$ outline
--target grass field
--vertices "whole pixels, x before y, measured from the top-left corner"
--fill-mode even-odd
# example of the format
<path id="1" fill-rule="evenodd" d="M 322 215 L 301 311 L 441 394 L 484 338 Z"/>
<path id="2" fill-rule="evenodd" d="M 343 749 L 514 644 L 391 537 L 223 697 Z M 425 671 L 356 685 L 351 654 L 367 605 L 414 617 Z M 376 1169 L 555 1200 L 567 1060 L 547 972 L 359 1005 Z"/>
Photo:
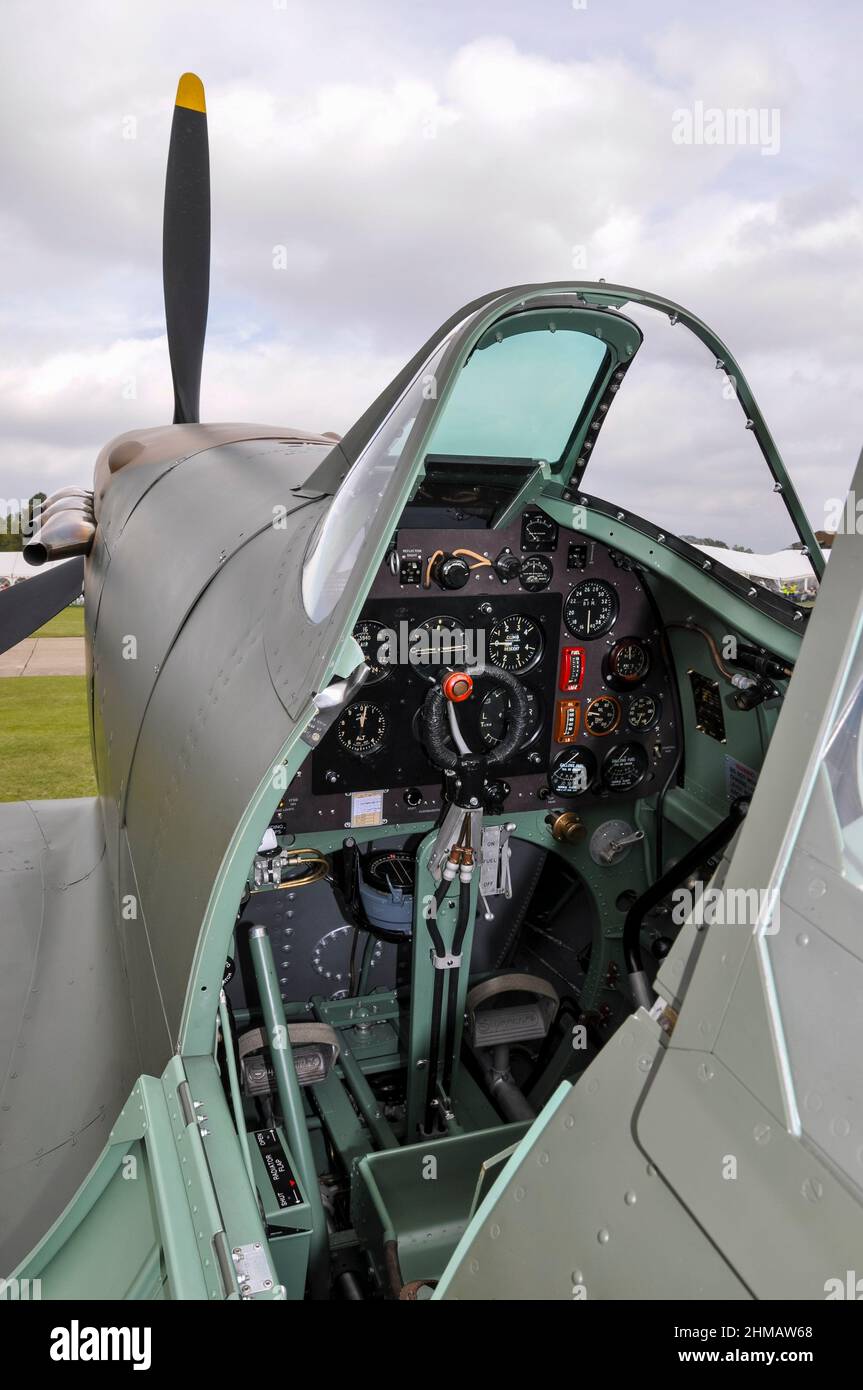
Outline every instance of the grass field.
<path id="1" fill-rule="evenodd" d="M 63 610 L 42 627 L 32 634 L 35 637 L 75 637 L 84 635 L 84 609 L 83 605 L 69 607 Z"/>
<path id="2" fill-rule="evenodd" d="M 87 715 L 86 678 L 82 676 L 8 678 L 0 680 L 0 801 L 63 798 L 94 795 L 96 789 L 92 766 Z"/>

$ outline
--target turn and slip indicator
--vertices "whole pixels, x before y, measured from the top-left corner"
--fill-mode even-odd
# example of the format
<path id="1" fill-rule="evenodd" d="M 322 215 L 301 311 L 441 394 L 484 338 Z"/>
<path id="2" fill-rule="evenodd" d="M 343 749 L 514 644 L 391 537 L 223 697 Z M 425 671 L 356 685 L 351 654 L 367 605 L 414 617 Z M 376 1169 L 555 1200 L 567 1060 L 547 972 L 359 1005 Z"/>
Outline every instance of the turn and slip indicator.
<path id="1" fill-rule="evenodd" d="M 565 693 L 574 693 L 581 690 L 583 683 L 585 671 L 585 648 L 581 646 L 567 646 L 562 649 L 559 676 L 559 689 Z"/>
<path id="2" fill-rule="evenodd" d="M 554 738 L 557 743 L 568 744 L 575 742 L 578 734 L 580 721 L 580 701 L 573 699 L 557 700 L 555 716 Z"/>

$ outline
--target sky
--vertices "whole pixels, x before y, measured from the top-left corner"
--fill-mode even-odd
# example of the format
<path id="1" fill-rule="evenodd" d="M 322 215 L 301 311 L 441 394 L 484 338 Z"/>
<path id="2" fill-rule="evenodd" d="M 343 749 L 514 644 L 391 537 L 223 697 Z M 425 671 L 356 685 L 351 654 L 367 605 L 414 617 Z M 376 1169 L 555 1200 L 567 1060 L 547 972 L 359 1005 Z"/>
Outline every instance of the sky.
<path id="1" fill-rule="evenodd" d="M 682 0 L 441 0 L 435 5 L 388 0 L 146 0 L 44 0 L 40 6 L 6 0 L 3 11 L 0 405 L 0 498 L 12 499 L 73 483 L 88 487 L 97 450 L 116 433 L 170 421 L 172 401 L 161 288 L 161 228 L 164 170 L 177 77 L 194 69 L 206 84 L 212 171 L 211 305 L 202 390 L 202 419 L 257 421 L 344 431 L 431 332 L 461 304 L 488 290 L 525 281 L 602 278 L 662 293 L 703 317 L 736 353 L 816 527 L 847 486 L 863 439 L 863 233 L 859 173 L 863 126 L 857 95 L 863 20 L 855 3 L 686 3 Z M 792 539 L 758 459 L 713 365 L 664 322 L 652 327 L 596 449 L 594 490 L 676 529 L 771 549 Z M 728 112 L 756 113 L 742 140 Z"/>

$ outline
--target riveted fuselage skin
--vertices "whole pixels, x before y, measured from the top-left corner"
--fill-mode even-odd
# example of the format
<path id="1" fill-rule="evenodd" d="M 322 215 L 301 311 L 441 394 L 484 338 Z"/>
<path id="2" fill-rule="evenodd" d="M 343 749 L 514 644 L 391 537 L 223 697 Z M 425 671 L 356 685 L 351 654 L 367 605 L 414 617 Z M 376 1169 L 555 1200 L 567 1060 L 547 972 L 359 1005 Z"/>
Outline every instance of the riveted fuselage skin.
<path id="1" fill-rule="evenodd" d="M 105 828 L 110 877 L 136 1018 L 143 1069 L 158 1074 L 177 1045 L 183 1004 L 202 918 L 222 858 L 253 793 L 290 734 L 293 721 L 269 677 L 264 638 L 273 601 L 273 579 L 287 559 L 295 583 L 312 524 L 330 499 L 303 492 L 302 483 L 333 443 L 254 439 L 202 448 L 185 457 L 140 463 L 118 471 L 101 502 L 97 540 L 87 564 L 85 592 L 93 751 Z"/>

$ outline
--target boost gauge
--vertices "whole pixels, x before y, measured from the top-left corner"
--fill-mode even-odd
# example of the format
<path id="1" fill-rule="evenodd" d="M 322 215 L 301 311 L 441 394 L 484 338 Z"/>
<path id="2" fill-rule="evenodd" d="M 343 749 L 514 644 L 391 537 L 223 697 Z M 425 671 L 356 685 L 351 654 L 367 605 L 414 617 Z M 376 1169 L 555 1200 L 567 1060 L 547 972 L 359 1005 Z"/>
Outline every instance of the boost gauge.
<path id="1" fill-rule="evenodd" d="M 512 614 L 494 624 L 489 633 L 488 642 L 489 661 L 501 670 L 518 673 L 524 672 L 539 660 L 543 646 L 543 635 L 539 624 L 533 619 L 523 614 Z"/>
<path id="2" fill-rule="evenodd" d="M 339 742 L 346 750 L 356 756 L 366 756 L 380 749 L 384 741 L 386 730 L 385 716 L 379 706 L 365 701 L 359 701 L 350 705 L 343 711 L 336 724 L 336 731 Z"/>
<path id="3" fill-rule="evenodd" d="M 566 626 L 573 635 L 585 639 L 595 639 L 608 633 L 616 621 L 619 610 L 618 596 L 612 585 L 602 579 L 587 579 L 575 585 L 565 600 L 563 613 Z"/>

